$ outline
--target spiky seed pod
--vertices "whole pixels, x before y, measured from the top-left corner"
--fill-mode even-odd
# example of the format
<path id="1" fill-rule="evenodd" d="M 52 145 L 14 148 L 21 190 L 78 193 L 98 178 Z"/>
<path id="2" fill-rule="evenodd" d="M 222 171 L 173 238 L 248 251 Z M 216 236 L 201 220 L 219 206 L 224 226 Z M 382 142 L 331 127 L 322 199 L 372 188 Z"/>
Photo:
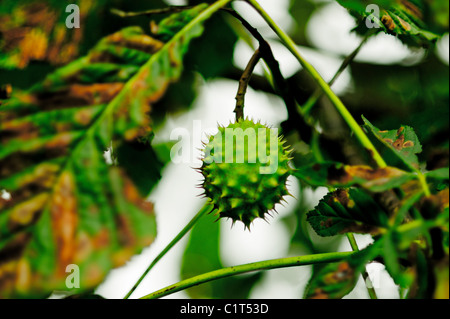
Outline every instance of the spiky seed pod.
<path id="1" fill-rule="evenodd" d="M 276 131 L 262 124 L 246 119 L 231 124 L 227 127 L 219 127 L 219 132 L 215 135 L 210 137 L 208 143 L 205 144 L 203 162 L 200 171 L 204 177 L 203 186 L 206 197 L 210 198 L 220 218 L 227 217 L 235 221 L 242 221 L 247 229 L 256 217 L 265 219 L 270 210 L 274 210 L 276 204 L 280 203 L 284 196 L 289 195 L 286 185 L 287 178 L 290 174 L 290 169 L 288 164 L 290 160 L 288 147 L 284 146 L 284 142 Z"/>

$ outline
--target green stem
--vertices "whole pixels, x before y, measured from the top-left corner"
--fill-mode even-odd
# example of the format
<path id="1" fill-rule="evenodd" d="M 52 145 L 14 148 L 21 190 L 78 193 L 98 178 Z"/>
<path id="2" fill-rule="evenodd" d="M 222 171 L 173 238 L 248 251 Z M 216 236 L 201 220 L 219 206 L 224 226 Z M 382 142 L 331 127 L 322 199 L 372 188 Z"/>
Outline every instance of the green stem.
<path id="1" fill-rule="evenodd" d="M 312 134 L 311 143 L 311 149 L 313 153 L 315 159 L 317 163 L 321 163 L 325 161 L 325 159 L 320 148 L 320 143 L 319 139 L 320 137 L 318 132 L 316 131 L 318 130 L 314 130 Z"/>
<path id="2" fill-rule="evenodd" d="M 431 196 L 431 192 L 427 183 L 425 175 L 418 169 L 415 169 L 415 171 L 417 175 L 419 181 L 423 189 L 425 196 L 427 197 Z"/>
<path id="3" fill-rule="evenodd" d="M 353 233 L 347 233 L 346 235 L 349 241 L 351 247 L 353 251 L 359 251 L 359 247 L 358 246 L 355 238 Z"/>
<path id="4" fill-rule="evenodd" d="M 362 275 L 369 295 L 371 299 L 378 299 L 374 288 L 366 269 L 365 268 L 363 272 L 362 270 Z M 346 233 L 347 237 L 349 241 L 351 247 L 354 252 L 356 252 L 360 251 L 356 241 L 356 239 L 353 233 Z"/>
<path id="5" fill-rule="evenodd" d="M 135 290 L 150 271 L 157 263 L 161 259 L 189 232 L 201 217 L 210 212 L 213 208 L 210 204 L 206 204 L 192 219 L 178 234 L 164 249 L 152 262 L 136 283 L 132 288 L 126 295 L 123 299 L 128 299 Z"/>
<path id="6" fill-rule="evenodd" d="M 360 142 L 364 148 L 368 150 L 375 162 L 379 168 L 385 168 L 387 165 L 370 140 L 356 121 L 336 94 L 332 91 L 330 87 L 313 66 L 307 62 L 299 52 L 294 42 L 273 20 L 268 14 L 259 4 L 256 0 L 247 0 L 248 3 L 255 8 L 255 9 L 263 18 L 278 36 L 281 40 L 296 58 L 303 67 L 317 82 L 326 95 L 335 106 L 338 111 L 341 115 Z"/>
<path id="7" fill-rule="evenodd" d="M 335 253 L 329 253 L 308 255 L 270 260 L 263 261 L 225 268 L 206 273 L 184 280 L 142 297 L 141 299 L 157 299 L 177 292 L 206 282 L 249 272 L 281 268 L 300 266 L 323 263 L 330 263 L 340 261 L 356 253 L 354 252 L 337 252 Z"/>

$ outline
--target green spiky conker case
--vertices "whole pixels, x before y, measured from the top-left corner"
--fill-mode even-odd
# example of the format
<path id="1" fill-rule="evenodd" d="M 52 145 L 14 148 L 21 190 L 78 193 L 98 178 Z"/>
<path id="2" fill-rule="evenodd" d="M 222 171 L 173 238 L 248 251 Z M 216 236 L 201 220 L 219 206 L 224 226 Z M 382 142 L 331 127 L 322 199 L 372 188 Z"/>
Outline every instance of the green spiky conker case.
<path id="1" fill-rule="evenodd" d="M 289 193 L 286 187 L 286 182 L 291 170 L 288 164 L 290 160 L 289 153 L 284 145 L 285 143 L 278 135 L 274 136 L 274 131 L 265 125 L 246 119 L 231 124 L 227 127 L 219 127 L 219 132 L 210 138 L 204 149 L 203 163 L 200 171 L 204 177 L 202 185 L 206 197 L 210 198 L 220 218 L 226 217 L 231 218 L 233 222 L 242 221 L 248 229 L 255 218 L 261 218 L 266 219 L 266 216 Z M 246 138 L 240 140 L 227 134 L 236 131 L 241 128 L 243 132 L 250 132 L 246 129 L 254 130 L 256 139 Z M 232 155 L 226 147 L 226 139 L 231 137 Z M 238 156 L 243 156 L 244 161 L 240 161 Z"/>

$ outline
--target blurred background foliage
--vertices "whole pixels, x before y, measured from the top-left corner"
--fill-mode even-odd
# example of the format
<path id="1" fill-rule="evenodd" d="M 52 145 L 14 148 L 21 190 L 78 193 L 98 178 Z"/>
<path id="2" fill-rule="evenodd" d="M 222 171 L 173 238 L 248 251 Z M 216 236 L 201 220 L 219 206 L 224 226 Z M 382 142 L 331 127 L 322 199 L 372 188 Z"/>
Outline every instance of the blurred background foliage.
<path id="1" fill-rule="evenodd" d="M 150 20 L 160 21 L 165 15 L 145 16 L 122 18 L 109 12 L 111 8 L 127 11 L 142 11 L 168 6 L 164 0 L 136 1 L 112 0 L 75 0 L 71 2 L 80 5 L 83 28 L 71 31 L 65 28 L 65 2 L 53 0 L 0 0 L 0 86 L 10 84 L 15 89 L 25 89 L 40 81 L 56 68 L 84 55 L 103 37 L 127 26 L 138 25 L 151 34 Z M 387 64 L 374 59 L 370 62 L 357 60 L 350 62 L 351 86 L 339 95 L 352 114 L 364 114 L 376 127 L 390 129 L 405 125 L 413 127 L 423 145 L 423 152 L 419 155 L 421 164 L 429 170 L 449 166 L 449 78 L 448 49 L 431 44 L 427 50 L 416 48 L 407 49 L 420 54 L 414 61 L 402 60 Z M 207 22 L 204 35 L 193 42 L 185 60 L 185 70 L 179 82 L 171 86 L 164 98 L 153 107 L 152 118 L 155 127 L 162 127 L 168 114 L 179 114 L 190 110 L 203 82 L 220 78 L 238 80 L 243 71 L 234 64 L 235 47 L 238 40 L 235 30 L 241 28 L 240 23 L 222 12 Z M 191 234 L 183 259 L 180 277 L 185 278 L 221 267 L 219 247 L 220 229 L 209 217 L 201 221 Z M 323 134 L 318 142 L 324 158 L 347 163 L 364 161 L 350 150 L 349 131 L 326 98 L 320 98 L 311 115 L 319 121 Z M 283 217 L 283 221 L 291 233 L 291 252 L 300 249 L 306 253 L 315 253 L 336 251 L 340 241 L 319 238 L 308 229 L 305 214 L 315 205 L 309 199 L 306 192 L 302 191 L 291 214 Z M 293 20 L 289 33 L 298 45 L 341 60 L 345 57 L 343 53 L 328 51 L 316 46 L 307 29 L 312 15 L 335 1 L 291 0 L 285 16 Z M 251 287 L 262 278 L 262 273 L 251 276 L 225 279 L 188 290 L 191 297 L 238 298 L 248 297 Z M 448 1 L 423 1 L 429 9 L 426 18 L 433 33 L 445 34 L 448 46 Z M 296 149 L 294 163 L 298 165 L 311 162 L 313 158 L 313 147 L 296 135 L 295 123 L 282 123 L 283 132 Z M 302 69 L 286 79 L 292 86 L 299 103 L 304 103 L 316 88 L 309 76 Z M 274 94 L 271 85 L 263 76 L 255 75 L 249 84 L 254 90 Z M 367 5 L 364 1 L 339 1 L 354 13 Z M 193 5 L 206 1 L 190 0 L 183 4 Z M 309 186 L 301 185 L 303 191 Z"/>

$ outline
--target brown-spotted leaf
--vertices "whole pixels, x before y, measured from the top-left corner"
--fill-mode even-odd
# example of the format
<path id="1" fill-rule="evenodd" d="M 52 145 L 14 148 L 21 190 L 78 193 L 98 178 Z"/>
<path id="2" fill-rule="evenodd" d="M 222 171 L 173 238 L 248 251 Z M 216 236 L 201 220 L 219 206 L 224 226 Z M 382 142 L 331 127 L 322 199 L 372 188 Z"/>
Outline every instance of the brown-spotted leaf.
<path id="1" fill-rule="evenodd" d="M 131 257 L 153 242 L 156 235 L 156 223 L 152 204 L 143 199 L 155 183 L 155 173 L 159 174 L 160 165 L 150 145 L 137 142 L 150 140 L 152 135 L 150 116 L 151 106 L 163 96 L 168 86 L 179 78 L 183 68 L 182 60 L 192 39 L 201 35 L 203 29 L 202 24 L 214 11 L 210 10 L 199 18 L 187 25 L 167 43 L 154 40 L 135 27 L 127 28 L 103 39 L 90 53 L 49 75 L 43 82 L 24 92 L 17 91 L 0 109 L 0 190 L 5 189 L 11 196 L 10 200 L 0 200 L 0 297 L 43 297 L 55 290 L 66 290 L 67 265 L 76 264 L 80 269 L 80 293 L 96 287 L 112 268 L 122 265 Z M 106 164 L 103 152 L 112 145 L 118 156 L 118 165 Z M 136 165 L 126 163 L 121 155 L 124 149 L 144 156 L 135 156 Z M 138 177 L 133 166 L 145 168 Z"/>
<path id="2" fill-rule="evenodd" d="M 417 170 L 419 166 L 419 161 L 417 155 L 422 152 L 422 147 L 416 134 L 411 127 L 402 125 L 399 129 L 393 130 L 381 130 L 371 124 L 366 118 L 362 117 L 365 123 L 364 128 L 374 140 L 377 140 L 380 146 L 379 150 L 382 156 L 389 165 L 409 170 L 413 172 Z"/>
<path id="3" fill-rule="evenodd" d="M 0 47 L 0 68 L 16 68 L 23 69 L 32 61 L 48 62 L 54 65 L 63 65 L 72 61 L 80 54 L 80 47 L 88 32 L 98 32 L 95 22 L 101 12 L 101 8 L 106 4 L 107 0 L 92 1 L 84 0 L 75 0 L 70 2 L 45 0 L 41 1 L 23 0 L 16 1 L 4 0 L 0 4 Z M 78 6 L 79 12 L 80 28 L 67 28 L 66 19 L 73 11 L 66 12 L 67 4 L 74 4 Z"/>
<path id="4" fill-rule="evenodd" d="M 375 235 L 384 232 L 388 225 L 388 219 L 387 215 L 378 204 L 374 201 L 370 195 L 359 189 L 339 189 L 326 195 L 313 210 L 307 213 L 307 220 L 319 236 L 332 236 L 349 232 Z"/>
<path id="5" fill-rule="evenodd" d="M 382 192 L 399 186 L 411 180 L 415 179 L 414 175 L 394 167 L 378 168 L 375 169 L 369 166 L 363 165 L 347 165 L 335 162 L 323 162 L 301 167 L 295 170 L 293 174 L 307 183 L 314 186 L 321 186 L 348 187 L 357 185 L 374 192 Z"/>
<path id="6" fill-rule="evenodd" d="M 356 31 L 363 34 L 367 34 L 373 30 L 382 31 L 388 34 L 395 36 L 408 45 L 429 47 L 439 39 L 444 33 L 448 31 L 449 21 L 449 16 L 448 12 L 449 6 L 448 1 L 442 0 L 435 0 L 431 1 L 421 0 L 337 0 L 338 3 L 349 10 L 352 15 L 356 17 L 359 25 L 356 29 Z"/>

